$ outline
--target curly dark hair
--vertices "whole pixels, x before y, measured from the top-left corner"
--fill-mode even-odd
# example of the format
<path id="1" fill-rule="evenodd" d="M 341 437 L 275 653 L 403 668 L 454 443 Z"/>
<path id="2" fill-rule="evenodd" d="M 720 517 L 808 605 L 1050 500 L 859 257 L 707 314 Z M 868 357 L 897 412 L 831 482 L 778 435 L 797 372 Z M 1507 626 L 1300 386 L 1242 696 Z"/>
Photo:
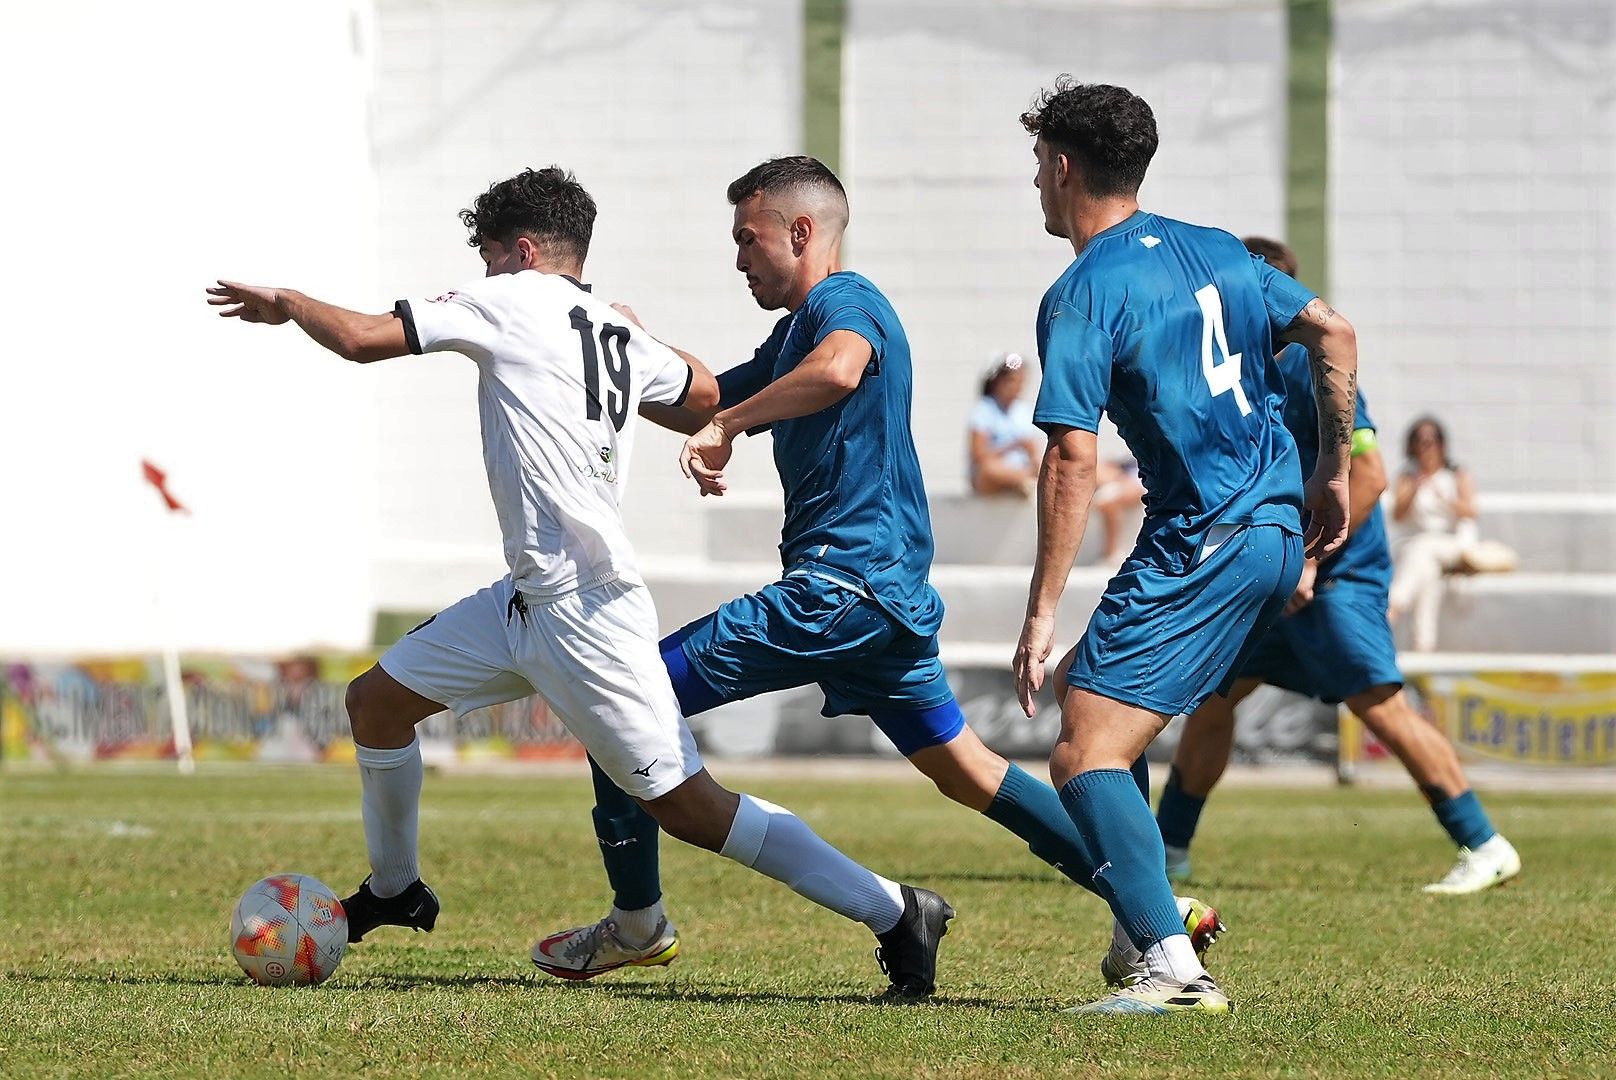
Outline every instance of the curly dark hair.
<path id="1" fill-rule="evenodd" d="M 1051 89 L 1041 91 L 1020 120 L 1027 132 L 1076 159 L 1086 191 L 1093 197 L 1136 195 L 1159 143 L 1154 115 L 1146 102 L 1123 87 L 1101 84 L 1079 84 L 1063 73 Z"/>
<path id="2" fill-rule="evenodd" d="M 758 194 L 772 194 L 790 189 L 815 188 L 830 190 L 845 204 L 847 195 L 841 182 L 830 168 L 816 158 L 804 154 L 771 159 L 753 167 L 727 187 L 727 199 L 734 206 Z"/>
<path id="3" fill-rule="evenodd" d="M 459 217 L 471 233 L 468 244 L 479 248 L 486 240 L 508 245 L 522 235 L 559 253 L 572 256 L 581 264 L 588 254 L 597 205 L 571 172 L 554 165 L 540 170 L 525 169 L 514 177 L 496 183 L 476 198 L 472 208 L 460 210 Z"/>
<path id="4" fill-rule="evenodd" d="M 1293 250 L 1283 242 L 1259 236 L 1248 236 L 1241 241 L 1250 252 L 1262 256 L 1268 264 L 1293 278 L 1297 277 L 1299 266 L 1297 258 Z"/>

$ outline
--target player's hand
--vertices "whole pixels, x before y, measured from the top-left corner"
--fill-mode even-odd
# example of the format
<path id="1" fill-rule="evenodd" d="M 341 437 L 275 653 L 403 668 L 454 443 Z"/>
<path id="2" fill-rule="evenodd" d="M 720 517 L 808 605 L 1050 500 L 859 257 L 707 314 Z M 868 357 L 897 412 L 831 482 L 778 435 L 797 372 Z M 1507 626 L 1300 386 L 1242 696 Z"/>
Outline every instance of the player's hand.
<path id="1" fill-rule="evenodd" d="M 704 427 L 686 440 L 680 454 L 680 466 L 685 476 L 696 480 L 702 496 L 720 496 L 727 490 L 722 471 L 730 459 L 733 448 L 731 438 L 721 422 L 716 417 Z"/>
<path id="2" fill-rule="evenodd" d="M 221 280 L 215 286 L 207 289 L 209 305 L 223 309 L 217 313 L 223 318 L 241 318 L 245 322 L 272 325 L 284 324 L 290 317 L 282 304 L 286 290 L 269 287 L 255 286 Z"/>
<path id="3" fill-rule="evenodd" d="M 1052 650 L 1054 635 L 1054 619 L 1047 616 L 1029 616 L 1025 622 L 1013 660 L 1013 666 L 1018 698 L 1025 714 L 1029 717 L 1034 716 L 1037 708 L 1035 697 L 1043 684 L 1045 676 L 1045 664 Z"/>
<path id="4" fill-rule="evenodd" d="M 632 308 L 625 304 L 619 303 L 611 304 L 612 309 L 621 314 L 636 326 L 644 330 L 643 325 Z"/>
<path id="5" fill-rule="evenodd" d="M 1304 548 L 1307 558 L 1322 559 L 1338 550 L 1346 538 L 1350 514 L 1348 483 L 1345 475 L 1337 475 L 1334 471 L 1322 470 L 1314 473 L 1305 486 L 1304 503 L 1307 514 Z"/>
<path id="6" fill-rule="evenodd" d="M 1297 585 L 1286 605 L 1283 614 L 1288 616 L 1294 614 L 1304 608 L 1314 600 L 1315 586 L 1318 565 L 1316 561 L 1309 559 L 1304 562 L 1302 573 Z"/>

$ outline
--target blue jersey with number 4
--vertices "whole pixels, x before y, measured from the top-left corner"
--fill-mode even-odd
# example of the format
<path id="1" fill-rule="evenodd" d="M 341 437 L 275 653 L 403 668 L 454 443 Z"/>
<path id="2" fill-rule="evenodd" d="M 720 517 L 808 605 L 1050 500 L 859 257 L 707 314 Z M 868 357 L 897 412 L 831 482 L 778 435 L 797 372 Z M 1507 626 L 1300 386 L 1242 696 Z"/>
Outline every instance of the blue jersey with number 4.
<path id="1" fill-rule="evenodd" d="M 1140 211 L 1094 237 L 1047 292 L 1040 307 L 1036 334 L 1044 373 L 1033 419 L 1042 428 L 1069 427 L 1096 432 L 1102 411 L 1108 414 L 1137 461 L 1144 486 L 1146 516 L 1135 555 L 1180 573 L 1195 564 L 1212 527 L 1272 524 L 1300 533 L 1302 495 L 1297 448 L 1282 420 L 1284 389 L 1274 358 L 1274 339 L 1314 297 L 1306 288 L 1247 251 L 1239 239 L 1221 230 L 1199 227 Z"/>

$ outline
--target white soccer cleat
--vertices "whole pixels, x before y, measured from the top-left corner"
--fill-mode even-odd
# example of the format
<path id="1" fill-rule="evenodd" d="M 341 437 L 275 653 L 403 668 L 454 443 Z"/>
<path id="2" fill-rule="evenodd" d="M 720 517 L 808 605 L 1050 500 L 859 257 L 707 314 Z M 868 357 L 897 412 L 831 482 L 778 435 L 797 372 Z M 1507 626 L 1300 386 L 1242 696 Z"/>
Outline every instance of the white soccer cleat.
<path id="1" fill-rule="evenodd" d="M 1197 956 L 1203 959 L 1210 948 L 1228 929 L 1215 908 L 1193 897 L 1175 897 L 1180 915 L 1184 919 L 1185 927 Z M 1107 984 L 1113 987 L 1125 987 L 1146 978 L 1149 974 L 1142 953 L 1129 942 L 1121 941 L 1114 935 L 1112 944 L 1100 964 L 1100 971 Z"/>
<path id="2" fill-rule="evenodd" d="M 1461 895 L 1479 892 L 1500 884 L 1517 875 L 1521 869 L 1521 861 L 1517 852 L 1502 834 L 1497 834 L 1474 849 L 1460 847 L 1457 862 L 1442 880 L 1424 886 L 1423 891 L 1428 894 L 1447 895 Z"/>
<path id="3" fill-rule="evenodd" d="M 1186 984 L 1158 977 L 1140 979 L 1092 1003 L 1065 1009 L 1064 1012 L 1085 1015 L 1164 1015 L 1169 1013 L 1198 1011 L 1213 1014 L 1227 1014 L 1231 1008 L 1230 1000 L 1209 975 L 1204 974 Z"/>
<path id="4" fill-rule="evenodd" d="M 665 919 L 661 920 L 653 937 L 646 945 L 636 947 L 619 938 L 616 924 L 609 917 L 589 926 L 573 928 L 547 937 L 533 946 L 531 956 L 533 963 L 542 970 L 556 977 L 571 980 L 586 980 L 626 966 L 666 966 L 677 957 L 679 950 L 678 931 Z"/>
<path id="5" fill-rule="evenodd" d="M 1166 856 L 1166 873 L 1169 881 L 1175 883 L 1187 880 L 1191 877 L 1191 864 L 1189 851 L 1187 847 L 1177 847 L 1170 845 L 1164 845 Z"/>

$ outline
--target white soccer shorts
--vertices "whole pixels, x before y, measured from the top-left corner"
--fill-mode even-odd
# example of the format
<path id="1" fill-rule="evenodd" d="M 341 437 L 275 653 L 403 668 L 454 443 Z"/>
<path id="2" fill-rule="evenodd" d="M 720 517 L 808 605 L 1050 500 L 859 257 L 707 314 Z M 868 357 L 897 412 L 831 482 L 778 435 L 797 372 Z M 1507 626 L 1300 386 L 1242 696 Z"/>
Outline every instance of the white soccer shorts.
<path id="1" fill-rule="evenodd" d="M 380 658 L 379 665 L 400 684 L 462 716 L 470 711 L 539 693 L 612 780 L 635 798 L 650 800 L 667 793 L 704 767 L 692 735 L 681 711 L 658 650 L 658 619 L 647 588 L 616 579 L 545 601 L 525 596 L 525 614 L 512 606 L 513 586 L 509 576 L 449 607 L 402 638 Z"/>

